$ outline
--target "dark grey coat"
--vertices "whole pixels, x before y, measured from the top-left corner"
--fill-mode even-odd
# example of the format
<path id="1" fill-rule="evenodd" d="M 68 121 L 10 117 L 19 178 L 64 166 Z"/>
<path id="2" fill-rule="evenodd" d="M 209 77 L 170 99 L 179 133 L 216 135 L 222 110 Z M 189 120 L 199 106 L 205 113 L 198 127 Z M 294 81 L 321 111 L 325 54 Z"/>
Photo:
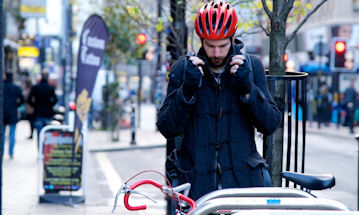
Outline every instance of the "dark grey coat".
<path id="1" fill-rule="evenodd" d="M 5 80 L 4 85 L 4 101 L 3 105 L 4 109 L 4 123 L 5 125 L 12 124 L 16 124 L 18 121 L 18 111 L 17 113 L 18 107 L 19 107 L 24 103 L 24 99 L 23 94 L 20 87 L 16 85 L 12 82 L 12 75 L 11 78 L 8 74 L 8 78 Z"/>
<path id="2" fill-rule="evenodd" d="M 220 181 L 223 188 L 264 186 L 262 170 L 266 163 L 257 151 L 254 139 L 255 128 L 264 134 L 271 135 L 279 125 L 281 120 L 281 115 L 268 91 L 264 68 L 259 58 L 252 56 L 253 80 L 248 101 L 240 94 L 234 76 L 229 73 L 230 65 L 225 65 L 225 70 L 220 77 L 221 81 L 218 85 L 208 67 L 204 68 L 204 75 L 201 86 L 196 93 L 194 100 L 190 102 L 185 100 L 182 89 L 183 77 L 186 60 L 184 57 L 175 62 L 171 69 L 166 97 L 158 114 L 157 126 L 160 131 L 168 140 L 182 134 L 182 143 L 178 155 L 177 167 L 182 171 L 180 175 L 181 183 L 189 181 L 192 185 L 190 194 L 192 198 L 197 199 L 207 193 L 217 189 Z M 240 52 L 241 47 L 233 45 L 230 51 L 230 57 Z M 206 60 L 204 50 L 200 49 L 198 56 Z M 218 162 L 222 171 L 221 177 L 215 169 Z"/>

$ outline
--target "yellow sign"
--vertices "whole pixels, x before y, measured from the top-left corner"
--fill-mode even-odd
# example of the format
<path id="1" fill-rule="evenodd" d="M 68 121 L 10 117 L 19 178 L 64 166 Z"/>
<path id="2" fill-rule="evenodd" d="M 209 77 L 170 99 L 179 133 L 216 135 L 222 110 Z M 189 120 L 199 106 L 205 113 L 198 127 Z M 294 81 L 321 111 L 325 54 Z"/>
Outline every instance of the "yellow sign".
<path id="1" fill-rule="evenodd" d="M 20 15 L 24 18 L 37 18 L 46 17 L 46 0 L 20 0 Z"/>
<path id="2" fill-rule="evenodd" d="M 41 14 L 45 15 L 46 13 L 46 7 L 42 6 L 33 6 L 25 5 L 21 5 L 20 8 L 21 13 L 26 13 Z"/>
<path id="3" fill-rule="evenodd" d="M 18 49 L 18 56 L 23 57 L 38 57 L 39 55 L 39 49 L 37 47 L 29 46 L 23 46 Z"/>

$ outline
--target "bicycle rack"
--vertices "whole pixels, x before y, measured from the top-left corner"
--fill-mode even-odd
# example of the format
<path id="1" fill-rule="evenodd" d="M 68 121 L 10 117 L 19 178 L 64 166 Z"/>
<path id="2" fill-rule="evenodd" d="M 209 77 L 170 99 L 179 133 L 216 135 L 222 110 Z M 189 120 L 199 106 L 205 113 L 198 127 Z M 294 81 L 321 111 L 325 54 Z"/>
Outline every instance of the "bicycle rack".
<path id="1" fill-rule="evenodd" d="M 349 210 L 345 205 L 339 202 L 333 200 L 314 198 L 292 198 L 288 197 L 284 198 L 274 198 L 258 197 L 254 198 L 250 197 L 230 197 L 226 198 L 212 199 L 207 201 L 202 204 L 198 204 L 198 206 L 190 215 L 199 215 L 210 214 L 219 211 L 227 213 L 225 214 L 231 213 L 235 211 L 242 210 L 262 209 L 267 210 L 267 209 L 290 210 L 300 210 L 305 211 L 309 210 L 324 211 L 334 211 L 338 212 L 340 211 L 344 211 L 348 212 Z"/>
<path id="2" fill-rule="evenodd" d="M 292 91 L 292 85 L 295 81 L 295 94 L 294 98 L 295 102 L 295 115 L 294 150 L 295 148 L 294 157 L 294 166 L 292 171 L 298 172 L 299 136 L 299 104 L 302 108 L 302 144 L 301 167 L 301 173 L 304 173 L 305 165 L 305 151 L 306 129 L 306 90 L 307 78 L 308 74 L 304 72 L 286 72 L 286 75 L 267 75 L 267 78 L 270 92 L 272 92 L 275 87 L 275 81 L 286 81 L 286 93 L 285 97 L 286 103 L 287 116 L 288 114 L 287 121 L 288 126 L 287 129 L 287 141 L 286 164 L 285 171 L 290 171 L 291 150 L 292 144 L 292 119 L 293 115 L 292 108 L 293 104 Z M 267 151 L 271 151 L 271 146 L 267 144 L 267 136 L 263 136 L 263 155 L 268 157 L 268 160 L 272 160 L 270 152 L 267 156 Z M 299 100 L 299 92 L 301 88 L 301 103 Z M 286 180 L 286 187 L 289 187 L 289 181 Z M 268 163 L 272 163 L 268 161 Z"/>
<path id="3" fill-rule="evenodd" d="M 309 193 L 306 192 L 298 189 L 289 188 L 271 187 L 254 187 L 252 188 L 233 188 L 218 190 L 206 194 L 196 201 L 197 204 L 200 205 L 210 200 L 218 198 L 231 197 L 269 197 L 278 198 L 282 197 L 303 198 L 314 198 L 314 196 Z"/>

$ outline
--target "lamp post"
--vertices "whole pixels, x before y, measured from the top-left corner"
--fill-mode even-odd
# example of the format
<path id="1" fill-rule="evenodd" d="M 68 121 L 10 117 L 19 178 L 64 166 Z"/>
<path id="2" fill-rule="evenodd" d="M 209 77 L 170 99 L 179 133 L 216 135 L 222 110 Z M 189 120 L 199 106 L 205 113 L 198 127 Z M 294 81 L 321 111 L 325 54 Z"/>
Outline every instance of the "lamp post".
<path id="1" fill-rule="evenodd" d="M 3 59 L 3 52 L 0 52 L 0 138 L 0 151 L 1 155 L 0 164 L 0 215 L 2 214 L 2 183 L 2 168 L 3 154 L 4 142 L 2 137 L 4 131 L 3 126 L 4 128 L 3 121 Z M 3 2 L 4 1 L 0 0 L 0 50 L 3 50 L 3 25 L 4 27 L 3 18 Z"/>

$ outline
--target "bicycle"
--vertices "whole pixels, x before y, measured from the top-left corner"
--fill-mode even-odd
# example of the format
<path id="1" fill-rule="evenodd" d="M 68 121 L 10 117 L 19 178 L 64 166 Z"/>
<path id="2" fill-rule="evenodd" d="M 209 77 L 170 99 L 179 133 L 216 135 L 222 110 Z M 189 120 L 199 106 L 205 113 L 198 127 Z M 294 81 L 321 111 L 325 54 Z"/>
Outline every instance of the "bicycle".
<path id="1" fill-rule="evenodd" d="M 258 210 L 265 211 L 271 211 L 271 214 L 282 214 L 289 213 L 300 214 L 305 212 L 309 214 L 332 214 L 335 210 L 337 214 L 354 214 L 343 204 L 333 200 L 325 199 L 321 199 L 311 194 L 311 190 L 323 190 L 335 186 L 335 178 L 331 175 L 324 174 L 320 175 L 311 175 L 299 173 L 287 172 L 282 172 L 281 176 L 295 184 L 300 185 L 300 189 L 295 188 L 273 187 L 234 188 L 218 190 L 214 191 L 203 196 L 196 201 L 193 200 L 187 196 L 191 185 L 188 183 L 173 188 L 169 185 L 163 185 L 152 180 L 146 179 L 137 181 L 129 187 L 126 185 L 133 177 L 123 184 L 116 195 L 113 210 L 113 214 L 117 205 L 117 200 L 121 193 L 124 193 L 124 204 L 126 208 L 131 211 L 136 210 L 145 210 L 147 205 L 131 206 L 129 203 L 130 194 L 139 194 L 153 201 L 150 197 L 134 190 L 138 187 L 145 184 L 149 184 L 154 186 L 161 190 L 164 194 L 173 199 L 177 204 L 175 215 L 194 215 L 217 214 L 259 214 Z"/>

